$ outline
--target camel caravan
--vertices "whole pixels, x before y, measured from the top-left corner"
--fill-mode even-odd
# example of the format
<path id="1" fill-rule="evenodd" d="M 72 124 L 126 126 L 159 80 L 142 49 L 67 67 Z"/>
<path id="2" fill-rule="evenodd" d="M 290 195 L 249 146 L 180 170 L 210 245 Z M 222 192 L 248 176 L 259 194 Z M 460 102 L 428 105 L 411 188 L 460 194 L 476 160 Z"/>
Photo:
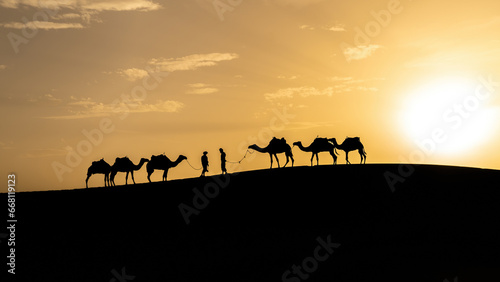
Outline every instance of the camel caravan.
<path id="1" fill-rule="evenodd" d="M 276 160 L 278 168 L 280 168 L 279 160 L 277 154 L 285 153 L 286 158 L 286 162 L 283 167 L 286 167 L 290 160 L 293 168 L 294 160 L 292 150 L 296 145 L 302 151 L 312 153 L 310 161 L 312 167 L 315 156 L 317 165 L 319 165 L 319 152 L 328 152 L 332 156 L 334 165 L 337 165 L 337 149 L 344 151 L 346 156 L 346 164 L 351 164 L 348 158 L 349 152 L 357 150 L 361 158 L 360 164 L 365 164 L 367 154 L 359 137 L 348 137 L 340 144 L 337 143 L 336 138 L 323 138 L 317 137 L 309 146 L 304 147 L 301 141 L 294 142 L 292 148 L 283 137 L 280 139 L 274 137 L 266 147 L 262 148 L 255 144 L 248 146 L 248 150 L 269 154 L 270 160 L 270 167 L 272 170 L 273 162 L 273 156 Z M 125 184 L 128 185 L 128 178 L 130 173 L 133 182 L 135 185 L 134 171 L 139 171 L 146 162 L 147 178 L 150 183 L 151 181 L 150 177 L 155 170 L 163 170 L 163 174 L 162 181 L 167 181 L 167 176 L 169 169 L 175 167 L 184 160 L 187 160 L 187 156 L 179 155 L 175 161 L 171 161 L 165 154 L 160 155 L 153 155 L 150 159 L 142 158 L 136 166 L 128 157 L 116 158 L 114 164 L 110 165 L 103 159 L 92 162 L 92 164 L 88 169 L 86 181 L 86 188 L 88 188 L 88 180 L 94 174 L 104 174 L 104 187 L 115 186 L 114 178 L 118 172 L 126 172 Z M 245 155 L 242 160 L 247 156 Z"/>

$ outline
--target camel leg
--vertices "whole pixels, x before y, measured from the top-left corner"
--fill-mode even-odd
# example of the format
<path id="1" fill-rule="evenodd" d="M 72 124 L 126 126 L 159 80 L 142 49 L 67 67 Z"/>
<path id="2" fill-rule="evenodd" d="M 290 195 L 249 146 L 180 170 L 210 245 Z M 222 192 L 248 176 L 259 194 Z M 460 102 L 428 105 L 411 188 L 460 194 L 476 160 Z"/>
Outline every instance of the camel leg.
<path id="1" fill-rule="evenodd" d="M 361 164 L 365 164 L 366 162 L 366 155 L 363 149 L 361 149 L 360 148 L 359 153 L 361 157 Z"/>
<path id="2" fill-rule="evenodd" d="M 330 153 L 333 159 L 333 164 L 336 165 L 337 160 L 337 156 L 335 154 L 333 150 L 331 151 L 330 152 Z"/>
<path id="3" fill-rule="evenodd" d="M 292 162 L 292 168 L 294 164 L 294 161 L 293 154 L 290 154 L 290 158 Z"/>
<path id="4" fill-rule="evenodd" d="M 311 166 L 313 166 L 314 153 L 313 152 L 310 160 Z"/>
<path id="5" fill-rule="evenodd" d="M 131 173 L 131 177 L 133 181 L 134 184 L 137 184 L 135 182 L 134 175 L 133 171 L 129 172 Z"/>
<path id="6" fill-rule="evenodd" d="M 154 171 L 154 169 L 152 170 L 147 170 L 148 174 L 147 178 L 150 183 L 151 183 L 150 175 L 151 177 L 151 175 Z"/>
<path id="7" fill-rule="evenodd" d="M 351 164 L 348 159 L 348 153 L 350 153 L 346 151 L 346 164 Z"/>
<path id="8" fill-rule="evenodd" d="M 317 166 L 319 166 L 319 153 L 316 153 Z"/>
<path id="9" fill-rule="evenodd" d="M 280 167 L 279 160 L 276 153 L 275 155 L 274 153 L 274 157 L 275 156 L 278 167 L 279 169 Z"/>
<path id="10" fill-rule="evenodd" d="M 163 181 L 167 181 L 167 179 L 168 169 L 164 170 L 162 181 L 163 179 Z"/>
<path id="11" fill-rule="evenodd" d="M 273 155 L 271 154 L 269 154 L 270 158 L 270 169 L 272 169 L 273 161 Z"/>
<path id="12" fill-rule="evenodd" d="M 88 174 L 85 183 L 86 181 L 86 188 L 88 188 L 88 181 L 91 175 L 92 174 Z"/>

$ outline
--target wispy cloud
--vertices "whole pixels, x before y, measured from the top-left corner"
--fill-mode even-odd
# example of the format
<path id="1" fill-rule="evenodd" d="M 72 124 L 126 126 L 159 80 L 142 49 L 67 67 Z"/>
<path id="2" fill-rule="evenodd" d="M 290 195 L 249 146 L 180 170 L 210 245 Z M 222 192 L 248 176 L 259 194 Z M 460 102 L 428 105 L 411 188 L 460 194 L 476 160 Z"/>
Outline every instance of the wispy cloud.
<path id="1" fill-rule="evenodd" d="M 49 1 L 31 0 L 0 0 L 0 7 L 16 9 L 17 8 L 22 8 L 29 7 L 41 9 L 48 9 L 57 10 L 61 9 L 82 10 L 107 11 L 149 11 L 161 9 L 161 5 L 149 0 L 91 0 L 87 1 L 75 0 L 53 0 Z"/>
<path id="2" fill-rule="evenodd" d="M 302 30 L 315 30 L 315 28 L 309 25 L 307 25 L 303 24 L 305 25 L 301 25 L 298 27 Z"/>
<path id="3" fill-rule="evenodd" d="M 136 81 L 144 78 L 145 77 L 149 76 L 148 72 L 146 70 L 137 68 L 131 68 L 127 69 L 121 69 L 116 72 L 127 79 L 127 80 L 132 81 Z"/>
<path id="4" fill-rule="evenodd" d="M 185 93 L 190 94 L 205 95 L 215 93 L 219 91 L 219 89 L 211 86 L 211 85 L 203 83 L 194 83 L 196 84 L 191 84 L 187 85 L 192 89 L 190 89 Z"/>
<path id="5" fill-rule="evenodd" d="M 180 111 L 185 106 L 182 102 L 170 100 L 159 100 L 152 104 L 145 103 L 141 101 L 134 101 L 126 103 L 124 102 L 107 104 L 94 101 L 90 98 L 83 98 L 85 99 L 75 100 L 67 103 L 67 110 L 72 114 L 68 115 L 50 116 L 43 118 L 50 119 L 79 119 L 97 117 L 102 117 L 116 115 L 121 115 L 127 113 L 148 113 L 152 112 L 175 113 Z"/>
<path id="6" fill-rule="evenodd" d="M 291 80 L 295 80 L 299 77 L 295 75 L 291 76 L 280 75 L 276 78 L 280 79 Z"/>
<path id="7" fill-rule="evenodd" d="M 18 156 L 21 158 L 29 158 L 27 159 L 42 158 L 49 157 L 62 156 L 67 155 L 68 151 L 61 149 L 30 149 L 30 150 Z"/>
<path id="8" fill-rule="evenodd" d="M 16 22 L 0 23 L 0 27 L 13 29 L 34 28 L 46 30 L 65 29 L 79 29 L 87 27 L 91 21 L 100 22 L 100 20 L 95 18 L 97 14 L 106 11 L 113 11 L 117 12 L 124 11 L 130 11 L 147 12 L 157 10 L 163 7 L 159 4 L 148 0 L 90 0 L 86 1 L 76 0 L 53 0 L 49 1 L 33 0 L 0 0 L 0 8 L 18 9 L 24 11 L 30 8 L 40 11 L 50 10 L 52 12 L 44 13 L 48 18 L 44 21 Z M 58 14 L 61 11 L 65 11 L 65 13 Z"/>
<path id="9" fill-rule="evenodd" d="M 330 97 L 335 94 L 347 93 L 355 91 L 368 92 L 377 92 L 378 88 L 368 85 L 366 85 L 368 81 L 381 80 L 382 79 L 373 79 L 367 80 L 355 79 L 351 77 L 340 77 L 337 76 L 327 79 L 335 84 L 331 86 L 321 89 L 314 87 L 305 86 L 301 87 L 295 87 L 279 89 L 278 91 L 264 94 L 265 99 L 272 102 L 273 101 L 281 99 L 288 99 L 296 97 L 302 97 L 304 98 L 314 96 L 325 96 Z"/>
<path id="10" fill-rule="evenodd" d="M 320 90 L 314 87 L 294 87 L 281 89 L 273 93 L 266 93 L 264 96 L 266 100 L 271 101 L 278 99 L 287 98 L 292 98 L 295 96 L 305 97 L 314 96 L 329 96 L 333 95 L 334 91 L 333 87 L 329 87 L 322 90 Z"/>
<path id="11" fill-rule="evenodd" d="M 371 56 L 374 52 L 382 47 L 381 45 L 369 44 L 371 45 L 361 45 L 353 47 L 353 46 L 349 47 L 345 47 L 343 48 L 343 52 L 345 56 L 347 61 L 360 60 L 365 59 Z"/>
<path id="12" fill-rule="evenodd" d="M 45 94 L 40 96 L 39 96 L 35 98 L 30 98 L 26 101 L 33 103 L 40 102 L 58 102 L 56 103 L 62 102 L 62 99 L 57 98 L 51 94 Z"/>
<path id="13" fill-rule="evenodd" d="M 281 5 L 290 6 L 297 7 L 295 8 L 300 8 L 311 5 L 316 4 L 326 0 L 263 0 L 268 3 L 273 3 Z"/>
<path id="14" fill-rule="evenodd" d="M 345 26 L 346 25 L 338 24 L 337 25 L 331 26 L 326 28 L 327 30 L 335 32 L 342 32 L 346 31 Z"/>
<path id="15" fill-rule="evenodd" d="M 206 54 L 195 54 L 183 57 L 178 58 L 174 58 L 164 59 L 166 58 L 152 59 L 149 63 L 152 65 L 159 67 L 161 71 L 165 71 L 170 72 L 178 71 L 195 70 L 201 67 L 214 66 L 218 63 L 224 61 L 229 61 L 238 58 L 238 55 L 233 53 L 210 53 Z"/>
<path id="16" fill-rule="evenodd" d="M 82 4 L 82 8 L 86 10 L 105 11 L 152 11 L 160 9 L 162 6 L 159 4 L 146 0 L 118 0 L 112 1 L 108 0 L 106 1 L 90 1 L 83 5 Z"/>
<path id="17" fill-rule="evenodd" d="M 18 22 L 0 23 L 0 27 L 1 26 L 5 28 L 18 29 L 26 29 L 24 28 L 33 29 L 40 29 L 44 30 L 59 29 L 80 29 L 85 27 L 80 23 L 65 23 L 45 21 L 32 21 L 24 23 Z"/>
<path id="18" fill-rule="evenodd" d="M 299 28 L 302 30 L 322 30 L 336 32 L 342 32 L 346 31 L 345 27 L 346 26 L 342 24 L 338 24 L 331 26 L 325 26 L 317 27 L 305 24 L 304 25 L 300 25 Z"/>

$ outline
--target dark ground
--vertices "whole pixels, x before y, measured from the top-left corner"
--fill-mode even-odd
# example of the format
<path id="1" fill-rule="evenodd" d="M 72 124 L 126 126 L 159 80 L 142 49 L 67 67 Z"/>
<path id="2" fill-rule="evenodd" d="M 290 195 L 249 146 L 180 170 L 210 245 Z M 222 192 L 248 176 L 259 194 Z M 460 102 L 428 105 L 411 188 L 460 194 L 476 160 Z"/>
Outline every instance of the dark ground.
<path id="1" fill-rule="evenodd" d="M 96 188 L 43 192 L 16 193 L 16 281 L 23 281 L 309 281 L 398 281 L 433 282 L 500 281 L 500 171 L 428 165 L 415 166 L 415 172 L 392 192 L 384 176 L 385 171 L 398 172 L 398 165 L 369 165 L 301 167 L 246 172 L 226 177 L 212 177 L 106 188 Z M 187 224 L 179 209 L 181 203 L 193 208 L 198 207 Z M 283 274 L 295 265 L 302 266 L 304 261 L 309 272 Z M 195 197 L 194 188 L 203 193 L 205 186 L 214 198 Z M 321 240 L 339 244 L 328 252 L 319 244 Z M 6 243 L 2 240 L 2 258 L 6 258 Z M 324 262 L 313 258 L 316 249 L 319 253 Z M 7 202 L 3 193 L 0 201 Z"/>

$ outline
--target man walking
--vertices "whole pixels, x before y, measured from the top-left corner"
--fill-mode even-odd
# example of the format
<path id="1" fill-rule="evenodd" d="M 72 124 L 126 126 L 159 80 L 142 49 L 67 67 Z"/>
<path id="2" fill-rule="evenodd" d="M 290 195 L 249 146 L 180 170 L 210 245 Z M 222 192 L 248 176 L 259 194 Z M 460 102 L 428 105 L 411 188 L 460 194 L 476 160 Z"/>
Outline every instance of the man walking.
<path id="1" fill-rule="evenodd" d="M 201 158 L 201 161 L 203 169 L 200 177 L 205 177 L 205 173 L 208 172 L 209 161 L 208 160 L 208 155 L 207 157 L 208 152 L 204 150 L 203 155 Z"/>
<path id="2" fill-rule="evenodd" d="M 226 154 L 221 147 L 219 150 L 221 154 L 221 166 L 222 174 L 227 174 L 226 163 Z"/>

